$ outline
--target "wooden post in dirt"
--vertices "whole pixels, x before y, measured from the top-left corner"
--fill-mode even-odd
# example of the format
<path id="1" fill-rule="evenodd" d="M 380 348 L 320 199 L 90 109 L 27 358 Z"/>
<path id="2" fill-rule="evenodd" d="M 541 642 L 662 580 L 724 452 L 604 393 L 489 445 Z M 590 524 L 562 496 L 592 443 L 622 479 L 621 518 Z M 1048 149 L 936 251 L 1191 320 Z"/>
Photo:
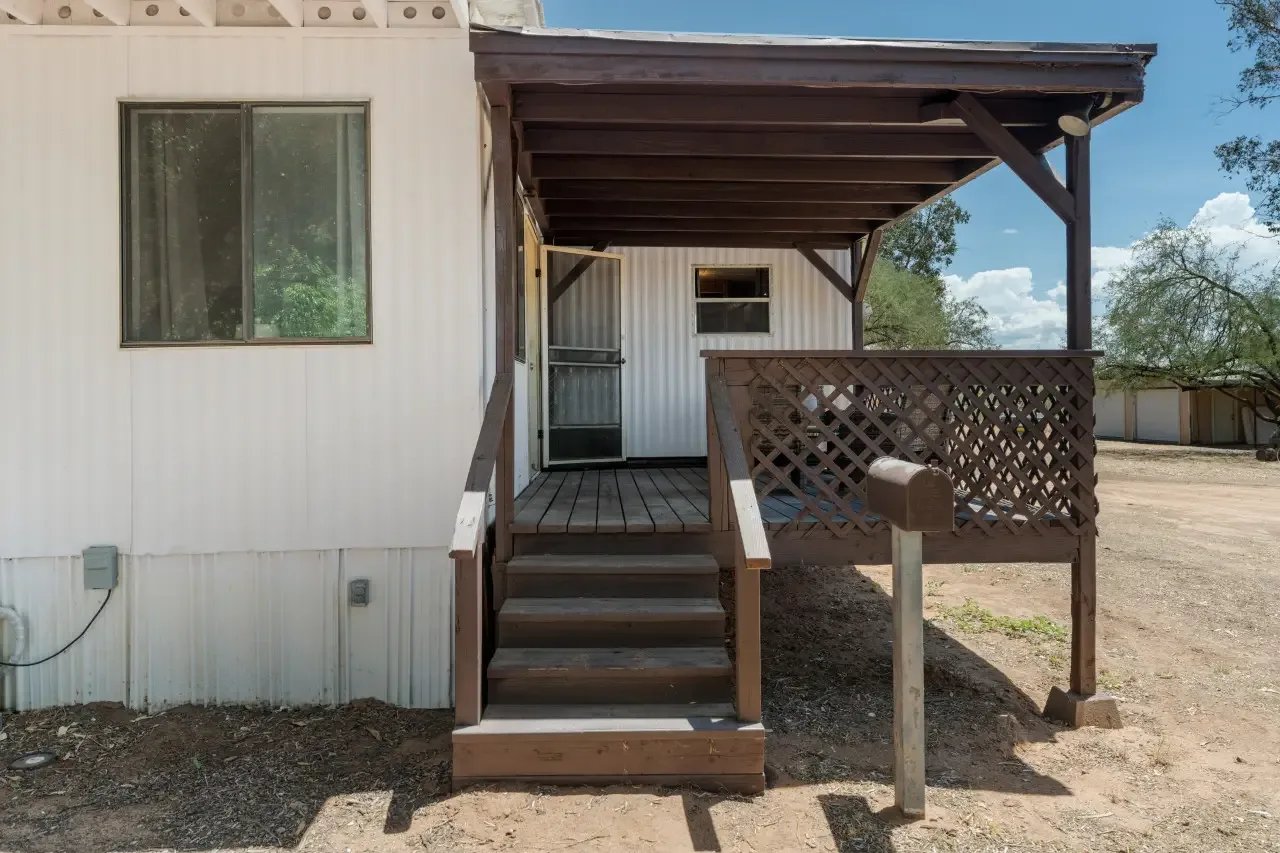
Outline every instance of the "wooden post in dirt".
<path id="1" fill-rule="evenodd" d="M 871 464 L 868 486 L 868 510 L 891 524 L 893 571 L 892 575 L 895 803 L 905 817 L 922 818 L 925 814 L 925 760 L 923 610 L 923 533 L 954 530 L 954 492 L 951 478 L 938 469 L 896 459 L 880 458 Z"/>

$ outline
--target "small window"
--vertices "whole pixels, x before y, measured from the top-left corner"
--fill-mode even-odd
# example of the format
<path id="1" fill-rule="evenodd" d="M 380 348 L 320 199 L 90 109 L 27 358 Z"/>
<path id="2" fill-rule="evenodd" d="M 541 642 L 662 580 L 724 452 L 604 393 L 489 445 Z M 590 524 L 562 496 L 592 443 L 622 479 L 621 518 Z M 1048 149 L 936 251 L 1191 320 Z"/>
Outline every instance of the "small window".
<path id="1" fill-rule="evenodd" d="M 770 334 L 770 270 L 766 267 L 695 267 L 695 296 L 696 328 L 697 334 Z"/>
<path id="2" fill-rule="evenodd" d="M 145 344 L 217 342 L 360 340 L 369 338 L 369 244 L 367 112 L 366 105 L 147 105 L 124 106 L 124 342 Z"/>

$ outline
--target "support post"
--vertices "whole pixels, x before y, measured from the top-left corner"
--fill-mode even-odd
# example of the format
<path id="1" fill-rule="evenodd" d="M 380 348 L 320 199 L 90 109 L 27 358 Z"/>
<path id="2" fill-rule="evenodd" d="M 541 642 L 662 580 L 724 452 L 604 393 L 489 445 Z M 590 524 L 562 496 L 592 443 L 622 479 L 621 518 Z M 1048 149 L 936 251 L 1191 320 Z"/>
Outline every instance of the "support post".
<path id="1" fill-rule="evenodd" d="M 482 544 L 466 556 L 457 559 L 455 574 L 455 623 L 454 686 L 455 726 L 478 725 L 482 716 L 484 592 L 483 573 L 484 552 Z"/>
<path id="2" fill-rule="evenodd" d="M 1075 727 L 1092 726 L 1115 729 L 1122 725 L 1115 698 L 1096 692 L 1096 534 L 1088 533 L 1080 537 L 1077 555 L 1072 564 L 1072 647 L 1069 691 L 1052 688 L 1044 709 L 1044 715 Z M 1070 350 L 1092 349 L 1091 269 L 1090 135 L 1080 137 L 1068 136 L 1066 140 L 1066 188 L 1071 197 L 1073 216 L 1066 224 L 1067 270 L 1067 345 Z"/>
<path id="3" fill-rule="evenodd" d="M 894 718 L 893 722 L 895 798 L 896 805 L 904 816 L 918 818 L 925 817 L 925 764 L 923 608 L 923 534 L 917 531 L 905 531 L 894 524 L 891 529 L 893 571 L 892 584 Z"/>
<path id="4" fill-rule="evenodd" d="M 851 321 L 851 342 L 853 350 L 858 351 L 865 349 L 865 313 L 864 302 L 855 292 L 852 300 Z M 851 278 L 856 284 L 861 278 L 860 270 L 862 262 L 859 244 L 854 244 L 850 249 L 850 262 Z"/>
<path id="5" fill-rule="evenodd" d="M 1080 137 L 1067 136 L 1066 142 L 1067 189 L 1073 200 L 1074 220 L 1066 223 L 1067 253 L 1066 299 L 1067 305 L 1067 344 L 1069 349 L 1087 350 L 1092 348 L 1091 283 L 1091 203 L 1090 180 L 1090 136 Z"/>
<path id="6" fill-rule="evenodd" d="M 760 571 L 747 568 L 741 536 L 735 536 L 735 635 L 735 672 L 737 716 L 740 721 L 752 723 L 760 721 L 762 714 L 761 612 L 761 584 Z"/>
<path id="7" fill-rule="evenodd" d="M 517 242 L 524 227 L 517 217 L 514 153 L 510 108 L 495 105 L 491 110 L 495 211 L 495 312 L 496 370 L 498 374 L 514 375 L 516 318 L 514 289 L 517 281 Z M 514 465 L 515 425 L 513 396 L 508 405 L 497 461 L 495 492 L 495 563 L 504 566 L 511 558 L 514 545 L 510 528 L 514 512 Z"/>

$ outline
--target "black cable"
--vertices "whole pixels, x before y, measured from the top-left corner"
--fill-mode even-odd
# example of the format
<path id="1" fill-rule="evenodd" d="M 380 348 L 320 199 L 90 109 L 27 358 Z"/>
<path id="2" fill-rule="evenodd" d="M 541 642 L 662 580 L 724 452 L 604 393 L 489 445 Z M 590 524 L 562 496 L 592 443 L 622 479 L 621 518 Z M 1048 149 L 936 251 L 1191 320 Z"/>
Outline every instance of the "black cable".
<path id="1" fill-rule="evenodd" d="M 63 654 L 82 638 L 83 638 L 105 608 L 111 597 L 113 589 L 108 589 L 104 600 L 82 631 L 73 639 L 59 650 L 37 661 L 22 663 L 15 663 L 0 661 L 0 666 L 19 668 L 31 667 L 45 663 Z"/>

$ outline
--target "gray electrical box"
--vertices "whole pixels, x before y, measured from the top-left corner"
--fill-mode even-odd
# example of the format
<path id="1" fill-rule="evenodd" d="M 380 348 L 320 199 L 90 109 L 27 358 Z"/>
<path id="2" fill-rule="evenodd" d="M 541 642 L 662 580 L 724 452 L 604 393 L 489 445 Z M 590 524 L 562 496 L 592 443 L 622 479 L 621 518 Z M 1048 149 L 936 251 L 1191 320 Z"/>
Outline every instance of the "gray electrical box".
<path id="1" fill-rule="evenodd" d="M 90 590 L 100 589 L 107 590 L 112 589 L 118 584 L 118 550 L 116 546 L 110 545 L 86 547 L 83 552 L 83 558 L 85 589 Z"/>
<path id="2" fill-rule="evenodd" d="M 360 607 L 368 606 L 370 601 L 370 581 L 367 579 L 354 579 L 349 582 L 349 605 Z"/>

